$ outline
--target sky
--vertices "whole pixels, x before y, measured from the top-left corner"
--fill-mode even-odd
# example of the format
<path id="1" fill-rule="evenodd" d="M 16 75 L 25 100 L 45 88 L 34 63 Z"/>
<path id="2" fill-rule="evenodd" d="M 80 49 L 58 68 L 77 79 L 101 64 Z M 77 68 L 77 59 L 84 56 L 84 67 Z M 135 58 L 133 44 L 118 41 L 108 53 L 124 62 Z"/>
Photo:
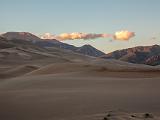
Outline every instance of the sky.
<path id="1" fill-rule="evenodd" d="M 0 33 L 12 31 L 23 32 L 30 32 L 39 36 L 45 33 L 57 34 L 78 32 L 87 33 L 93 33 L 97 34 L 102 33 L 113 34 L 118 31 L 127 30 L 135 33 L 135 36 L 127 41 L 115 40 L 111 38 L 103 38 L 84 40 L 68 40 L 62 41 L 77 46 L 81 46 L 85 44 L 89 44 L 106 53 L 116 50 L 121 49 L 137 46 L 159 44 L 160 42 L 160 17 L 159 13 L 160 9 L 160 0 L 0 0 Z"/>

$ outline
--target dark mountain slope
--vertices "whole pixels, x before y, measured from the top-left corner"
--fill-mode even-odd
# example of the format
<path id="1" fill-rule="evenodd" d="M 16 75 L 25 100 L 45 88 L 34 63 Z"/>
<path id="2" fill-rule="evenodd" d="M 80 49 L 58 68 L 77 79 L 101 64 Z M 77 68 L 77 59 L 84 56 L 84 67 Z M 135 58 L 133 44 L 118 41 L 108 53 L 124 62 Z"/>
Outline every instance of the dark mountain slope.
<path id="1" fill-rule="evenodd" d="M 144 64 L 152 65 L 156 65 L 160 62 L 157 61 L 159 61 L 159 57 L 156 57 L 160 55 L 160 46 L 158 45 L 154 45 L 152 46 L 140 46 L 132 48 L 131 48 L 120 50 L 115 51 L 105 55 L 101 56 L 101 58 L 110 59 L 115 59 L 129 62 L 133 63 Z"/>
<path id="2" fill-rule="evenodd" d="M 92 56 L 96 57 L 106 54 L 104 53 L 90 45 L 85 45 L 81 47 L 76 47 L 72 45 L 67 44 L 59 41 L 55 39 L 50 39 L 52 40 L 46 39 L 41 39 L 38 37 L 30 33 L 26 32 L 8 32 L 1 35 L 1 36 L 7 39 L 8 40 L 10 40 L 15 43 L 19 42 L 18 43 L 22 42 L 22 43 L 26 41 L 30 41 L 30 43 L 43 48 L 54 47 L 64 49 L 70 50 L 74 52 L 80 53 L 80 54 Z M 25 43 L 28 44 L 28 43 L 29 42 Z"/>

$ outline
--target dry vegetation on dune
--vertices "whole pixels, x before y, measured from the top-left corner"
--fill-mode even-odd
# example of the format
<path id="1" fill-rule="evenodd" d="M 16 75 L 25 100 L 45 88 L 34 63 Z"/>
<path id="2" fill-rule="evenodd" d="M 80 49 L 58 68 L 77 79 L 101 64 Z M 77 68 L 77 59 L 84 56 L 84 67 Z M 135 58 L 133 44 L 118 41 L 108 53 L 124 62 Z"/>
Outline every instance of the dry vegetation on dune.
<path id="1" fill-rule="evenodd" d="M 132 113 L 124 111 L 120 110 L 122 111 L 118 110 L 120 111 L 110 111 L 107 113 L 106 114 L 104 118 L 102 119 L 105 120 L 159 120 L 160 118 L 160 117 L 155 116 L 151 113 Z"/>

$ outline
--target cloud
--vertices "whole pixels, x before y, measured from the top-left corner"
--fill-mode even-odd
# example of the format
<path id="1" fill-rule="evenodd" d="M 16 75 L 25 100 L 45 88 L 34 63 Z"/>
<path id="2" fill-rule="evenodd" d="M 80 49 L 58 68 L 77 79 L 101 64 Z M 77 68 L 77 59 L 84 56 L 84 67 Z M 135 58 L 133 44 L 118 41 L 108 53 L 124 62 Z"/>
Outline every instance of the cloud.
<path id="1" fill-rule="evenodd" d="M 90 39 L 94 39 L 106 37 L 109 35 L 105 34 L 101 34 L 89 33 L 90 34 L 84 33 L 79 33 L 73 32 L 75 33 L 65 33 L 61 34 L 58 36 L 56 37 L 59 38 L 61 40 L 70 40 L 81 39 L 86 40 Z"/>
<path id="2" fill-rule="evenodd" d="M 78 32 L 68 33 L 63 33 L 59 35 L 53 35 L 49 33 L 46 33 L 40 37 L 43 39 L 56 39 L 60 41 L 67 40 L 73 40 L 80 39 L 87 40 L 91 39 L 104 38 L 111 38 L 115 40 L 128 40 L 136 35 L 135 34 L 134 32 L 124 31 L 120 31 L 118 32 L 114 33 L 116 34 L 104 34 L 88 33 L 82 33 Z"/>
<path id="3" fill-rule="evenodd" d="M 55 35 L 53 35 L 49 33 L 46 33 L 42 35 L 39 37 L 42 39 L 55 39 Z"/>
<path id="4" fill-rule="evenodd" d="M 124 31 L 118 31 L 120 32 L 116 32 L 114 35 L 114 39 L 119 40 L 128 40 L 136 35 L 135 34 L 134 32 Z"/>

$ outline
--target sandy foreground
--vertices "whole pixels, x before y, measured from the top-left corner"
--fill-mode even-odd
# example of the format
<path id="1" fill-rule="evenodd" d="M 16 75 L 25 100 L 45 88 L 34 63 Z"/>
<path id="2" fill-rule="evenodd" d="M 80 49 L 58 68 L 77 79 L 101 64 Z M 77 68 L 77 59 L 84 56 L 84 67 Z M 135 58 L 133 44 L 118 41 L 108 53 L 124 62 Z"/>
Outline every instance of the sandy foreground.
<path id="1" fill-rule="evenodd" d="M 160 76 L 160 72 L 149 68 L 141 67 L 141 69 L 136 69 L 138 68 L 134 66 L 126 68 L 126 66 L 118 63 L 120 67 L 116 71 L 116 67 L 106 67 L 96 64 L 96 66 L 89 65 L 83 64 L 73 64 L 65 63 L 63 64 L 56 64 L 48 65 L 42 68 L 30 66 L 20 66 L 16 68 L 7 70 L 2 76 L 16 74 L 18 75 L 14 78 L 2 79 L 0 82 L 0 119 L 3 120 L 160 120 Z M 6 68 L 1 68 L 4 72 Z"/>

